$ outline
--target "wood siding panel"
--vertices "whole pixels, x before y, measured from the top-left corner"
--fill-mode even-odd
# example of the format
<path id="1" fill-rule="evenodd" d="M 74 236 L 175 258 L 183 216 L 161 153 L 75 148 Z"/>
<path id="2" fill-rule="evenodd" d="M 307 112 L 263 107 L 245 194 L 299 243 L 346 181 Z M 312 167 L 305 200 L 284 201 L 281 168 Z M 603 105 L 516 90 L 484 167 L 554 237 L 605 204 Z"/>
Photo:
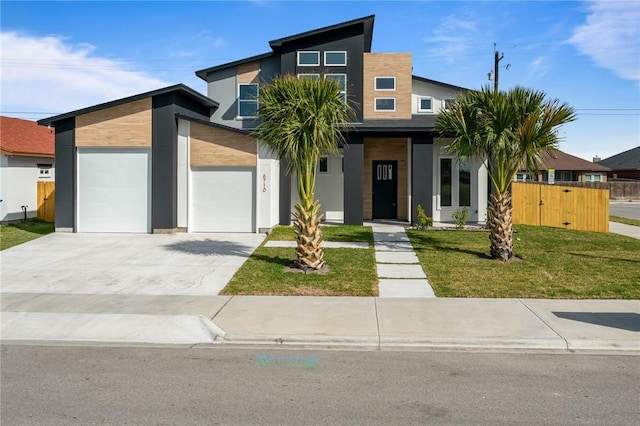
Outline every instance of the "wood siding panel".
<path id="1" fill-rule="evenodd" d="M 80 115 L 76 117 L 75 141 L 77 147 L 152 147 L 152 98 L 146 98 L 140 100 L 85 114 Z"/>
<path id="2" fill-rule="evenodd" d="M 37 181 L 37 218 L 46 222 L 55 222 L 55 182 Z"/>
<path id="3" fill-rule="evenodd" d="M 251 63 L 242 64 L 238 66 L 237 77 L 237 83 L 239 84 L 254 83 L 258 83 L 260 61 L 250 62 Z"/>
<path id="4" fill-rule="evenodd" d="M 227 130 L 196 123 L 191 123 L 190 148 L 190 166 L 255 166 L 257 162 L 257 152 L 256 139 L 239 133 Z"/>
<path id="5" fill-rule="evenodd" d="M 412 55 L 409 53 L 364 53 L 363 98 L 363 115 L 364 119 L 411 119 L 412 82 Z M 392 112 L 376 112 L 374 106 L 374 99 L 377 97 L 382 98 L 394 97 L 396 100 L 396 111 Z M 396 77 L 396 89 L 393 91 L 375 91 L 375 77 L 385 77 Z"/>
<path id="6" fill-rule="evenodd" d="M 397 208 L 398 220 L 408 220 L 408 189 L 407 138 L 365 138 L 364 144 L 363 209 L 363 216 L 365 220 L 372 220 L 372 202 L 373 170 L 372 165 L 373 161 L 382 160 L 394 160 L 398 162 L 397 199 Z"/>

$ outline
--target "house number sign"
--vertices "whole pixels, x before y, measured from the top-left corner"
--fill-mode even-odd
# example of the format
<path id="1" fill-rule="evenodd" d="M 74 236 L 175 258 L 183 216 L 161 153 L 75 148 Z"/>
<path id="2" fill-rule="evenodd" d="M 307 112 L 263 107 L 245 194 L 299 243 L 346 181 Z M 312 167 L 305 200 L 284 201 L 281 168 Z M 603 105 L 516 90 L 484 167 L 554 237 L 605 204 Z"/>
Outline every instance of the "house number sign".
<path id="1" fill-rule="evenodd" d="M 263 180 L 263 192 L 267 192 L 267 178 L 266 174 L 263 174 L 262 178 Z"/>
<path id="2" fill-rule="evenodd" d="M 391 165 L 377 165 L 377 169 L 376 172 L 377 176 L 377 180 L 393 180 L 392 175 L 393 171 L 392 173 L 393 166 Z"/>

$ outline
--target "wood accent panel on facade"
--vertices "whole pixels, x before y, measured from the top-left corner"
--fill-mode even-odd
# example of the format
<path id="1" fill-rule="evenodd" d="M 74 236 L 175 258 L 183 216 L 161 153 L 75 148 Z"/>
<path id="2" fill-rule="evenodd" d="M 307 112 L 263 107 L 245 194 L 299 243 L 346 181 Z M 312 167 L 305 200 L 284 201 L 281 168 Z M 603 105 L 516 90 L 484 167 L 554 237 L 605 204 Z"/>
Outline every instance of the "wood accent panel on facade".
<path id="1" fill-rule="evenodd" d="M 191 123 L 190 140 L 190 166 L 255 166 L 257 162 L 257 150 L 256 139 L 239 133 L 227 130 L 196 123 Z"/>
<path id="2" fill-rule="evenodd" d="M 152 147 L 152 98 L 146 98 L 140 100 L 76 116 L 75 141 L 77 147 Z"/>
<path id="3" fill-rule="evenodd" d="M 237 84 L 245 83 L 258 83 L 258 80 L 260 68 L 260 62 L 258 61 L 248 63 L 239 65 L 237 72 Z"/>
<path id="4" fill-rule="evenodd" d="M 364 138 L 364 145 L 363 208 L 363 216 L 365 220 L 372 220 L 372 198 L 373 174 L 372 162 L 379 160 L 394 160 L 398 162 L 397 181 L 397 208 L 398 220 L 408 220 L 408 167 L 407 138 Z"/>
<path id="5" fill-rule="evenodd" d="M 43 181 L 37 181 L 37 218 L 46 222 L 55 222 L 55 182 Z"/>
<path id="6" fill-rule="evenodd" d="M 412 70 L 412 55 L 409 53 L 364 53 L 363 94 L 363 115 L 364 119 L 411 119 Z M 375 112 L 374 98 L 384 98 L 394 97 L 396 100 L 396 110 L 392 112 Z M 375 91 L 375 77 L 396 77 L 396 89 L 393 91 Z"/>
<path id="7" fill-rule="evenodd" d="M 585 231 L 604 232 L 609 232 L 609 191 L 605 189 L 586 188 L 530 183 L 512 183 L 512 191 L 513 223 L 540 226 L 544 226 Z"/>

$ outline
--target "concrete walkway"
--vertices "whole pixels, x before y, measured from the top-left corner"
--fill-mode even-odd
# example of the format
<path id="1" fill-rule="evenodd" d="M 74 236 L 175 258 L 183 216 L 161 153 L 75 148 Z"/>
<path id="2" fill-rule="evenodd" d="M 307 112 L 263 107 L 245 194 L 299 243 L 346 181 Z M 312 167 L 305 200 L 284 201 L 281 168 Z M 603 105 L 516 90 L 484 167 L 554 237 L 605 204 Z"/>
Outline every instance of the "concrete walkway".
<path id="1" fill-rule="evenodd" d="M 373 227 L 377 274 L 379 279 L 379 297 L 421 297 L 434 298 L 435 295 L 420 264 L 403 226 L 378 223 L 368 223 L 364 225 Z"/>
<path id="2" fill-rule="evenodd" d="M 590 352 L 640 355 L 640 300 L 542 300 L 520 299 L 390 298 L 241 296 L 180 297 L 119 295 L 58 295 L 2 294 L 2 344 L 40 343 L 120 346 L 143 345 L 165 345 L 205 347 L 222 344 L 255 346 L 353 348 L 376 350 L 454 350 L 497 351 Z"/>
<path id="3" fill-rule="evenodd" d="M 640 239 L 640 227 L 636 226 L 628 225 L 616 222 L 611 222 L 610 220 L 609 225 L 609 232 L 623 235 L 638 239 Z"/>

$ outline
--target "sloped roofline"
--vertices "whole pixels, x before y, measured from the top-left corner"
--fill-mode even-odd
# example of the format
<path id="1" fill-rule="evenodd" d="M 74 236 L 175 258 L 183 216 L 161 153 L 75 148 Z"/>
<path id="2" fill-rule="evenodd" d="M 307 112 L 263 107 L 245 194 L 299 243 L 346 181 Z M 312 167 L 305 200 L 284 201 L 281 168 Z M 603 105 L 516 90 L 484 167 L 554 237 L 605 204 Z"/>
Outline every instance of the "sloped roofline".
<path id="1" fill-rule="evenodd" d="M 55 123 L 80 115 L 124 104 L 143 99 L 174 92 L 182 94 L 198 102 L 206 107 L 213 108 L 217 108 L 219 103 L 210 98 L 181 83 L 155 90 L 100 104 L 80 109 L 51 117 L 42 119 L 36 122 L 40 125 L 55 125 Z"/>
<path id="2" fill-rule="evenodd" d="M 353 26 L 362 24 L 364 29 L 365 43 L 365 52 L 370 52 L 372 43 L 373 27 L 375 15 L 368 16 L 336 24 L 304 32 L 278 39 L 268 42 L 273 51 L 265 53 L 203 69 L 195 72 L 196 76 L 206 81 L 209 73 L 220 70 L 271 57 L 281 50 L 283 45 L 299 41 L 305 38 L 314 36 L 328 32 L 341 30 Z"/>
<path id="3" fill-rule="evenodd" d="M 446 83 L 438 81 L 415 75 L 412 75 L 412 79 L 427 83 L 436 85 L 456 90 L 468 91 L 471 90 L 471 89 Z"/>
<path id="4" fill-rule="evenodd" d="M 602 160 L 597 163 L 602 164 L 609 167 L 613 170 L 640 170 L 640 146 L 638 146 L 622 152 Z"/>
<path id="5" fill-rule="evenodd" d="M 340 30 L 353 26 L 362 24 L 364 27 L 365 45 L 364 52 L 370 52 L 372 43 L 373 27 L 375 15 L 367 16 L 340 23 L 300 33 L 293 35 L 270 41 L 269 44 L 274 51 L 275 52 L 282 48 L 284 44 L 287 44 L 324 33 Z"/>

